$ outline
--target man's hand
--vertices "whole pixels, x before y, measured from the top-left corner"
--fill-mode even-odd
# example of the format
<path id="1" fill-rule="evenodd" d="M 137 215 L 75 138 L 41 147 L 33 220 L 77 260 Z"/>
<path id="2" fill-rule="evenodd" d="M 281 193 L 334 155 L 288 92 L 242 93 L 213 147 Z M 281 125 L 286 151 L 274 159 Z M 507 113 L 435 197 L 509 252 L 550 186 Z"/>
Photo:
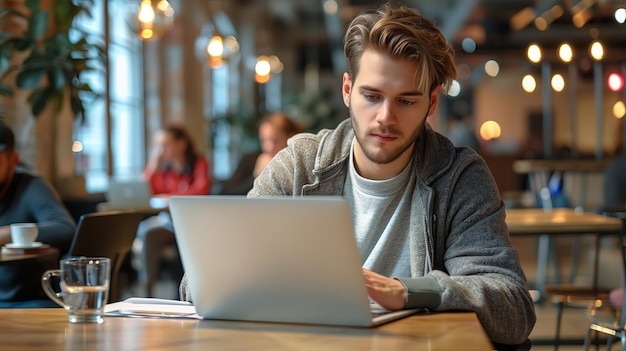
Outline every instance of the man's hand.
<path id="1" fill-rule="evenodd" d="M 400 281 L 386 277 L 363 268 L 362 270 L 369 298 L 387 310 L 399 310 L 404 308 L 407 294 L 406 290 Z"/>

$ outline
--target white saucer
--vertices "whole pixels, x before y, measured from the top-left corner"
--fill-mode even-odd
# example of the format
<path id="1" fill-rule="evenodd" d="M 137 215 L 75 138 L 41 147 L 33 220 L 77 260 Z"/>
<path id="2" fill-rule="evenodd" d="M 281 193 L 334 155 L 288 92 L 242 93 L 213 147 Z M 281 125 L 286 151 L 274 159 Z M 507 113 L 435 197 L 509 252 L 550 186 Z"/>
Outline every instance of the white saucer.
<path id="1" fill-rule="evenodd" d="M 40 242 L 33 242 L 29 244 L 21 244 L 9 243 L 5 244 L 5 247 L 9 249 L 21 249 L 38 248 L 44 245 Z"/>

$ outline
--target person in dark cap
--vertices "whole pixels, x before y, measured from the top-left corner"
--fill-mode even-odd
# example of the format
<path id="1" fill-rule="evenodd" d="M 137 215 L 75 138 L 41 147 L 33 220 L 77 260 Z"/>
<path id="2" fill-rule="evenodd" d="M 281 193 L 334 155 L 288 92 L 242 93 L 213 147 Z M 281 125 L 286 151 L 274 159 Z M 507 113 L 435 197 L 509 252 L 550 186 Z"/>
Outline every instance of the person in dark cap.
<path id="1" fill-rule="evenodd" d="M 15 147 L 15 138 L 13 132 L 5 123 L 0 121 L 0 247 L 11 242 L 10 227 L 11 223 L 36 223 L 38 228 L 38 235 L 36 240 L 59 249 L 61 255 L 67 253 L 72 240 L 75 228 L 75 223 L 54 192 L 43 179 L 35 175 L 17 170 L 19 157 Z M 53 262 L 31 261 L 0 266 L 0 307 L 15 307 L 42 306 L 31 302 L 47 298 L 43 292 L 40 281 L 43 272 L 56 266 L 56 258 Z"/>

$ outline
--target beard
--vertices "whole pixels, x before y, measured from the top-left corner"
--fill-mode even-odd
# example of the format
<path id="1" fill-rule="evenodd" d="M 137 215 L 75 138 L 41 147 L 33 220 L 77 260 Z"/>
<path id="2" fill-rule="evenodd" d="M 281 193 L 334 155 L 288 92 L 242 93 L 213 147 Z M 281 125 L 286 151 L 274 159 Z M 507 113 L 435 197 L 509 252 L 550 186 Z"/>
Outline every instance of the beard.
<path id="1" fill-rule="evenodd" d="M 363 129 L 359 124 L 353 113 L 352 109 L 349 110 L 352 125 L 356 139 L 368 160 L 374 163 L 382 165 L 391 163 L 396 160 L 408 150 L 413 148 L 418 137 L 425 124 L 425 118 L 423 123 L 420 127 L 415 129 L 408 137 L 404 137 L 404 133 L 392 127 L 384 126 L 378 126 L 377 128 Z M 371 134 L 378 134 L 391 135 L 397 138 L 394 142 L 384 147 L 379 146 L 377 141 L 371 139 Z"/>

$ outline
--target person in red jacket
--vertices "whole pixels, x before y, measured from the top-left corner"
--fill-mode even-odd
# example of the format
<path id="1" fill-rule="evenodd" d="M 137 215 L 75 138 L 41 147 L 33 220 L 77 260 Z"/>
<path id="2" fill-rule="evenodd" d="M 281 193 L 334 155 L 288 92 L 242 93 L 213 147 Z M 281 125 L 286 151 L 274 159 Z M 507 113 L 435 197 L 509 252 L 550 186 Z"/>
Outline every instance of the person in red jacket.
<path id="1" fill-rule="evenodd" d="M 190 137 L 186 130 L 180 126 L 170 125 L 156 133 L 154 140 L 154 147 L 150 158 L 143 173 L 144 178 L 149 182 L 155 199 L 162 199 L 164 208 L 170 196 L 179 195 L 209 195 L 211 187 L 212 179 L 210 175 L 208 162 L 202 155 L 198 154 Z M 137 237 L 133 246 L 134 264 L 139 273 L 139 279 L 144 284 L 147 296 L 153 296 L 153 288 L 158 276 L 161 261 L 164 249 L 168 247 L 176 249 L 174 230 L 169 212 L 162 212 L 155 216 L 151 217 L 141 222 L 138 228 Z M 182 266 L 176 254 L 173 270 L 174 280 L 182 278 Z"/>
<path id="2" fill-rule="evenodd" d="M 209 193 L 211 186 L 211 179 L 207 160 L 196 152 L 194 145 L 186 130 L 178 126 L 168 126 L 155 135 L 155 145 L 150 158 L 144 171 L 144 178 L 149 181 L 153 194 L 159 197 L 168 197 L 174 195 L 205 195 Z"/>

